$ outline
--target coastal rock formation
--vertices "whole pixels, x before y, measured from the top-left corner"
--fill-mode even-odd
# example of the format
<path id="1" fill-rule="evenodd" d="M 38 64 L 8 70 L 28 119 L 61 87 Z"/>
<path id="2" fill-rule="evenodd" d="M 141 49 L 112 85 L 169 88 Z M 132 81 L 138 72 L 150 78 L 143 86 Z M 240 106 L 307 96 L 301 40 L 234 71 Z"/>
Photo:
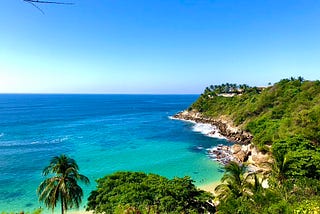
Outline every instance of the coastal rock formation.
<path id="1" fill-rule="evenodd" d="M 260 165 L 259 166 L 267 162 L 271 163 L 272 161 L 272 160 L 269 154 L 267 153 L 265 153 L 265 154 L 257 150 L 258 149 L 254 147 L 251 152 L 251 154 L 249 158 L 248 159 L 248 163 L 252 163 L 256 165 Z"/>
<path id="2" fill-rule="evenodd" d="M 255 146 L 251 144 L 247 145 L 233 144 L 235 145 L 229 146 L 228 146 L 220 144 L 216 146 L 207 150 L 209 157 L 224 165 L 230 162 L 230 161 L 234 161 L 240 163 L 246 163 L 249 169 L 249 171 L 268 171 L 270 170 L 267 163 L 272 163 L 272 159 L 270 155 L 271 154 L 259 152 Z"/>
<path id="3" fill-rule="evenodd" d="M 234 144 L 231 148 L 231 152 L 234 154 L 238 153 L 242 148 L 241 145 L 237 144 Z"/>
<path id="4" fill-rule="evenodd" d="M 197 123 L 201 123 L 210 124 L 218 128 L 220 134 L 226 137 L 230 141 L 236 143 L 231 146 L 221 145 L 208 149 L 208 153 L 209 157 L 215 160 L 224 165 L 231 161 L 235 161 L 241 163 L 247 163 L 251 171 L 258 171 L 265 170 L 265 162 L 272 162 L 271 156 L 268 154 L 264 154 L 257 149 L 251 142 L 253 137 L 251 134 L 240 129 L 240 128 L 233 125 L 232 121 L 222 117 L 218 118 L 209 118 L 204 116 L 200 113 L 196 111 L 183 111 L 173 116 L 173 118 L 181 120 L 192 121 Z"/>
<path id="5" fill-rule="evenodd" d="M 237 127 L 233 125 L 232 121 L 225 118 L 218 118 L 216 119 L 203 116 L 202 114 L 196 111 L 183 111 L 173 116 L 173 118 L 182 120 L 193 121 L 197 123 L 205 123 L 210 124 L 218 128 L 220 133 L 224 136 L 230 141 L 240 144 L 244 144 L 245 145 L 250 144 L 253 137 L 250 133 L 244 131 Z"/>

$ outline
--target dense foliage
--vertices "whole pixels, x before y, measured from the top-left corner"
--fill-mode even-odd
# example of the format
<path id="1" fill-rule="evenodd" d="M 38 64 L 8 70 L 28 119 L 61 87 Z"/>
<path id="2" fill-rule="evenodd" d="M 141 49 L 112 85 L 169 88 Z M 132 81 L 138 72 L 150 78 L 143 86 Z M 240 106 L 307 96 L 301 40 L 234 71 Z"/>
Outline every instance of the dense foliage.
<path id="1" fill-rule="evenodd" d="M 264 88 L 250 87 L 246 86 L 243 90 L 239 90 L 240 86 L 235 85 L 239 94 L 232 97 L 219 96 L 221 91 L 219 86 L 213 86 L 207 89 L 191 107 L 207 116 L 218 117 L 222 115 L 229 116 L 237 125 L 241 125 L 244 129 L 250 132 L 254 135 L 254 142 L 261 147 L 267 144 L 271 144 L 276 140 L 299 135 L 313 142 L 314 144 L 319 145 L 320 141 L 320 81 L 306 81 L 301 77 L 297 79 L 293 78 L 289 79 L 284 79 L 272 86 Z M 233 93 L 235 90 L 232 88 L 230 92 L 226 90 L 224 92 Z"/>
<path id="2" fill-rule="evenodd" d="M 98 185 L 96 190 L 92 191 L 88 201 L 88 210 L 93 210 L 99 213 L 105 212 L 106 213 L 197 213 L 214 212 L 214 207 L 208 202 L 212 199 L 212 195 L 203 191 L 197 189 L 192 182 L 189 177 L 179 178 L 175 178 L 171 180 L 161 176 L 153 174 L 148 174 L 137 172 L 118 172 L 111 175 L 106 176 L 97 181 Z"/>
<path id="3" fill-rule="evenodd" d="M 264 179 L 260 174 L 249 172 L 245 169 L 245 165 L 237 165 L 239 163 L 231 162 L 225 166 L 225 174 L 222 180 L 225 182 L 217 186 L 216 191 L 220 203 L 217 207 L 217 213 L 220 214 L 230 213 L 245 214 L 270 214 L 277 213 L 281 214 L 292 213 L 316 213 L 320 211 L 320 180 L 303 177 L 299 178 L 289 177 L 284 179 L 280 182 L 276 177 L 268 177 L 269 188 L 263 188 L 262 183 Z"/>
<path id="4" fill-rule="evenodd" d="M 300 77 L 298 78 L 284 79 L 272 86 L 261 88 L 247 86 L 244 88 L 234 84 L 225 84 L 221 86 L 214 86 L 208 87 L 195 103 L 188 109 L 199 111 L 205 116 L 217 118 L 228 116 L 235 124 L 252 133 L 253 137 L 253 143 L 262 150 L 266 150 L 272 153 L 274 161 L 271 165 L 271 170 L 268 176 L 269 188 L 261 188 L 262 174 L 258 180 L 257 175 L 247 181 L 248 172 L 242 169 L 237 171 L 237 167 L 226 166 L 225 184 L 220 186 L 217 190 L 219 194 L 220 204 L 217 208 L 219 213 L 317 213 L 320 209 L 320 125 L 320 81 L 307 81 Z"/>

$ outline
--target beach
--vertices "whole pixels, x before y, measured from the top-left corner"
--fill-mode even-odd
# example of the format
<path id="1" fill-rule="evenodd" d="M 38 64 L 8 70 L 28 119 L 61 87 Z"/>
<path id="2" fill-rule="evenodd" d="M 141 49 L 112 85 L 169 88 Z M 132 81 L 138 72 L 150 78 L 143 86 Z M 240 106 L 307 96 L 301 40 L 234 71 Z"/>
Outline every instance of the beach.
<path id="1" fill-rule="evenodd" d="M 199 185 L 198 187 L 199 189 L 209 192 L 213 194 L 216 192 L 214 191 L 217 185 L 218 187 L 218 185 L 222 183 L 220 181 L 216 181 L 208 184 L 203 185 Z"/>

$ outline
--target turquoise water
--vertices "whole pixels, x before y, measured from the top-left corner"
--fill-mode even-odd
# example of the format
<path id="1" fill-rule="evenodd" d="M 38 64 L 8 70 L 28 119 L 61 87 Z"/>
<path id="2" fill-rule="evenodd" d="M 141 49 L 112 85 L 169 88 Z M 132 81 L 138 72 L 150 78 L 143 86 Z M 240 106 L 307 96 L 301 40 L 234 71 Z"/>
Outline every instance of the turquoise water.
<path id="1" fill-rule="evenodd" d="M 41 173 L 52 157 L 64 153 L 77 160 L 81 172 L 91 180 L 90 186 L 83 186 L 85 193 L 82 209 L 90 192 L 96 186 L 95 179 L 119 170 L 140 171 L 159 174 L 171 178 L 189 175 L 198 185 L 206 184 L 220 179 L 222 174 L 220 166 L 207 157 L 205 149 L 227 141 L 220 139 L 210 138 L 194 130 L 194 124 L 170 119 L 171 115 L 186 108 L 197 99 L 197 95 L 8 95 L 2 94 L 0 100 L 0 211 L 30 211 L 43 205 L 38 202 L 36 191 L 38 185 L 43 179 Z"/>

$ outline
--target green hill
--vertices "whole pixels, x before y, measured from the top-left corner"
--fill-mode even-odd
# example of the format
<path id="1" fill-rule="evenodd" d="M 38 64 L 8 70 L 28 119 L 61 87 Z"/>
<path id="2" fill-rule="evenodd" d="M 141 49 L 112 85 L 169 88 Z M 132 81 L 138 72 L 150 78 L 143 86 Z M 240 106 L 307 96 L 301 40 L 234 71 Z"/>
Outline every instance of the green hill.
<path id="1" fill-rule="evenodd" d="M 235 124 L 252 133 L 254 137 L 253 142 L 261 148 L 265 145 L 280 139 L 284 139 L 298 135 L 310 140 L 314 145 L 318 146 L 320 142 L 320 81 L 307 81 L 300 77 L 297 79 L 284 79 L 272 86 L 264 88 L 251 87 L 247 86 L 245 87 L 233 84 L 225 84 L 221 86 L 214 86 L 208 87 L 195 103 L 189 109 L 196 110 L 209 117 L 218 117 L 222 115 L 230 117 Z M 231 97 L 222 96 L 230 93 Z"/>
<path id="2" fill-rule="evenodd" d="M 197 101 L 190 106 L 188 110 L 194 112 L 199 112 L 207 118 L 215 118 L 226 117 L 243 130 L 250 132 L 253 136 L 252 142 L 261 150 L 272 152 L 273 161 L 269 174 L 259 175 L 267 179 L 270 187 L 266 189 L 259 187 L 260 182 L 255 180 L 248 183 L 244 175 L 230 171 L 227 166 L 225 175 L 229 184 L 224 186 L 224 197 L 217 209 L 219 213 L 319 213 L 320 209 L 320 126 L 320 81 L 310 81 L 299 78 L 284 79 L 267 87 L 250 87 L 246 85 L 226 84 L 207 87 Z M 250 191 L 245 190 L 252 184 Z M 229 193 L 240 191 L 235 195 Z"/>

